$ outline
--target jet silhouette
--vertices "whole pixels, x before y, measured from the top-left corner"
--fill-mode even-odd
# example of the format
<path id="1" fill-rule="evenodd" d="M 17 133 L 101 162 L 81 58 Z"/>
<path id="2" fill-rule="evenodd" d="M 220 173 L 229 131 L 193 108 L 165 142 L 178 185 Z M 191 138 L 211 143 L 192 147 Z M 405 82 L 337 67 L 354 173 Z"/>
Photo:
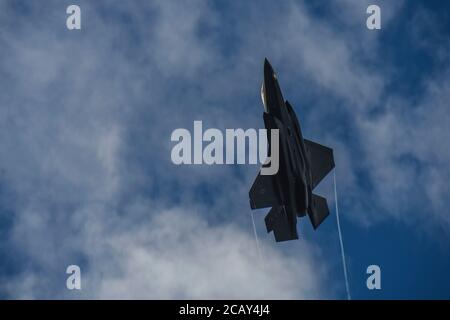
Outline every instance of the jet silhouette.
<path id="1" fill-rule="evenodd" d="M 251 208 L 254 209 L 272 207 L 265 219 L 267 232 L 273 232 L 277 242 L 298 239 L 297 226 L 297 217 L 304 217 L 307 213 L 315 230 L 329 214 L 328 205 L 326 199 L 313 193 L 314 189 L 320 182 L 335 166 L 332 149 L 303 138 L 299 122 L 293 109 L 289 102 L 284 100 L 279 85 L 277 77 L 269 61 L 265 58 L 264 67 L 264 80 L 261 91 L 264 108 L 263 118 L 268 134 L 268 155 L 271 157 L 270 130 L 279 129 L 279 168 L 277 173 L 273 175 L 262 175 L 260 171 L 249 192 Z"/>

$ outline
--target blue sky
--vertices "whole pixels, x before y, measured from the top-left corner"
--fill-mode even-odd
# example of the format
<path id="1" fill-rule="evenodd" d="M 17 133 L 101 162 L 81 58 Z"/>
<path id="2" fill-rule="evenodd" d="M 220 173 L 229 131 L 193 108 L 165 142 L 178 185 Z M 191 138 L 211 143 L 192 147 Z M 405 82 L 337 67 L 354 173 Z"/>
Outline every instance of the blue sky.
<path id="1" fill-rule="evenodd" d="M 450 298 L 450 216 L 448 199 L 450 150 L 445 141 L 450 134 L 448 104 L 450 97 L 449 41 L 450 25 L 448 5 L 435 1 L 349 1 L 226 1 L 154 2 L 78 1 L 82 11 L 82 31 L 68 31 L 65 26 L 67 1 L 0 1 L 0 222 L 0 296 L 4 298 L 306 298 L 345 299 L 345 292 L 334 212 L 316 232 L 305 218 L 298 222 L 300 240 L 278 245 L 265 231 L 263 220 L 266 210 L 254 211 L 264 259 L 258 260 L 251 225 L 248 192 L 259 166 L 174 166 L 170 160 L 171 132 L 178 127 L 192 129 L 194 120 L 203 120 L 204 128 L 263 128 L 262 107 L 259 94 L 264 56 L 269 58 L 277 72 L 284 94 L 296 110 L 305 136 L 335 149 L 337 186 L 352 297 L 358 299 Z M 65 289 L 65 269 L 70 263 L 81 266 L 83 290 L 74 292 Z M 381 6 L 382 30 L 371 31 L 366 28 L 366 8 L 370 3 Z M 371 291 L 366 288 L 366 267 L 372 264 L 380 265 L 382 289 Z M 317 191 L 328 198 L 330 208 L 334 207 L 332 178 L 326 178 Z"/>

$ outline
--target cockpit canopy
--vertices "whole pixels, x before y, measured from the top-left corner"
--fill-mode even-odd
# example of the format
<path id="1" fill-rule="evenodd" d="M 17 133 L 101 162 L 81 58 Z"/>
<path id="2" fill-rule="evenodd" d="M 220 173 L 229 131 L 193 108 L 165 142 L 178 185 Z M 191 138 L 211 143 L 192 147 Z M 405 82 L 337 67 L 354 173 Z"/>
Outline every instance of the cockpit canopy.
<path id="1" fill-rule="evenodd" d="M 264 83 L 263 81 L 261 88 L 261 97 L 264 108 L 264 110 L 267 114 L 268 113 L 267 102 L 266 98 L 265 87 Z"/>

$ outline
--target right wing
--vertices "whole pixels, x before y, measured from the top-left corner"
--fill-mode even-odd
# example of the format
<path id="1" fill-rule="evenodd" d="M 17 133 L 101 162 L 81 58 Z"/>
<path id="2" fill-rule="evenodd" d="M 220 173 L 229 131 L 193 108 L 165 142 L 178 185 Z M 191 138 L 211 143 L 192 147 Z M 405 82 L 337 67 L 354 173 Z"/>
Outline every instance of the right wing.
<path id="1" fill-rule="evenodd" d="M 320 182 L 335 166 L 333 154 L 333 150 L 332 149 L 311 141 L 304 138 L 305 146 L 309 155 L 312 174 L 312 188 L 314 189 Z"/>

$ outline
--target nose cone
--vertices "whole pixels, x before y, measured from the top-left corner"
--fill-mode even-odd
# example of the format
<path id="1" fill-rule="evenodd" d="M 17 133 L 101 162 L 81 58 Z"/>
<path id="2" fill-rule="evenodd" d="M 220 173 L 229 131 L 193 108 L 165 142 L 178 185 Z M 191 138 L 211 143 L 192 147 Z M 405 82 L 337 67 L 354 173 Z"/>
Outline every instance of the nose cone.
<path id="1" fill-rule="evenodd" d="M 274 71 L 269 61 L 265 57 L 264 64 L 264 77 L 266 78 L 275 76 L 274 75 Z"/>
<path id="2" fill-rule="evenodd" d="M 280 116 L 280 107 L 284 104 L 284 100 L 278 83 L 277 77 L 270 63 L 266 58 L 264 62 L 264 79 L 262 91 L 263 99 L 264 106 L 267 113 L 271 113 L 276 116 Z"/>

